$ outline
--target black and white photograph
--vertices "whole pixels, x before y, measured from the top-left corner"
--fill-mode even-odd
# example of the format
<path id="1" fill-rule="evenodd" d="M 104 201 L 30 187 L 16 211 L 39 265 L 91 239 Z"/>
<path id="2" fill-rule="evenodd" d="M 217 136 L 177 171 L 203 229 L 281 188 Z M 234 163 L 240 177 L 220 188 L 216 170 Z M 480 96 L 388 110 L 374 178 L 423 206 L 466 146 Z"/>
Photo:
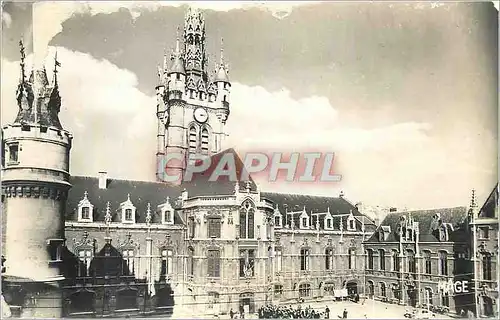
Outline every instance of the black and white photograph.
<path id="1" fill-rule="evenodd" d="M 1 297 L 1 318 L 25 318 L 316 319 L 496 319 L 500 316 L 499 285 L 498 84 L 499 1 L 11 1 L 1 1 Z"/>

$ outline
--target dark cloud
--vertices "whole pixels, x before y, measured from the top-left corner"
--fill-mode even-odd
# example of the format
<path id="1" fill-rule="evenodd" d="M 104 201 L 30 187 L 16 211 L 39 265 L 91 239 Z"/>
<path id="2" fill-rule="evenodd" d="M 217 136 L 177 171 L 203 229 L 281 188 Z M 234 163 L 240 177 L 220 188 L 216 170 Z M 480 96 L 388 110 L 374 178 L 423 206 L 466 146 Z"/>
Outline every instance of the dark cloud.
<path id="1" fill-rule="evenodd" d="M 2 7 L 3 13 L 8 15 L 10 18 L 10 22 L 8 26 L 4 25 L 2 27 L 2 57 L 11 61 L 19 59 L 19 48 L 18 44 L 20 39 L 23 39 L 26 48 L 26 52 L 32 52 L 32 3 L 26 2 L 3 2 Z"/>

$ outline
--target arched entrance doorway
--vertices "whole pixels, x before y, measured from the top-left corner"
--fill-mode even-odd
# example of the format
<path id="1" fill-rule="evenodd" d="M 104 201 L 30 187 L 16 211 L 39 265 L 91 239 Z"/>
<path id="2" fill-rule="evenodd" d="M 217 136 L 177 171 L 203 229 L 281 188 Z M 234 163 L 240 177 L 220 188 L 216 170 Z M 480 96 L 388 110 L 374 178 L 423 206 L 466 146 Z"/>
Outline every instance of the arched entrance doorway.
<path id="1" fill-rule="evenodd" d="M 410 287 L 407 291 L 408 297 L 408 304 L 413 307 L 416 307 L 417 303 L 417 292 L 415 288 L 414 287 Z"/>
<path id="2" fill-rule="evenodd" d="M 255 313 L 254 293 L 250 292 L 248 292 L 240 294 L 240 312 L 243 311 L 246 313 Z"/>
<path id="3" fill-rule="evenodd" d="M 167 285 L 156 292 L 156 307 L 157 311 L 159 311 L 163 314 L 170 315 L 173 313 L 174 303 L 174 299 L 173 295 L 174 293 L 170 285 Z"/>
<path id="4" fill-rule="evenodd" d="M 69 314 L 80 313 L 87 313 L 95 311 L 94 305 L 95 299 L 95 292 L 88 290 L 82 290 L 74 293 L 70 296 L 69 301 L 70 299 L 69 308 Z"/>
<path id="5" fill-rule="evenodd" d="M 483 299 L 483 306 L 484 316 L 491 317 L 494 315 L 493 308 L 493 302 L 491 298 L 486 296 L 484 296 Z"/>
<path id="6" fill-rule="evenodd" d="M 118 290 L 116 293 L 116 310 L 138 309 L 137 298 L 137 289 L 127 288 L 126 289 Z"/>
<path id="7" fill-rule="evenodd" d="M 358 294 L 358 286 L 356 281 L 348 281 L 345 286 L 347 290 L 348 295 L 351 296 Z"/>

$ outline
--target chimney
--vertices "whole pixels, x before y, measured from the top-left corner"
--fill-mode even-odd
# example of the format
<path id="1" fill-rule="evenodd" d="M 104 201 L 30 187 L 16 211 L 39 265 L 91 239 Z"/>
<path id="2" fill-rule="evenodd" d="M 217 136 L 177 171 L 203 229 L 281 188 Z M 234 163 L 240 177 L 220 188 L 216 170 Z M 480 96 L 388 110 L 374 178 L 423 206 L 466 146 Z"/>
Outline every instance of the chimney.
<path id="1" fill-rule="evenodd" d="M 392 206 L 389 210 L 389 212 L 397 212 L 397 208 L 393 207 Z"/>
<path id="2" fill-rule="evenodd" d="M 99 181 L 99 189 L 106 189 L 107 187 L 107 180 L 108 180 L 107 176 L 107 172 L 106 171 L 102 171 L 98 173 Z"/>
<path id="3" fill-rule="evenodd" d="M 343 198 L 344 196 L 344 192 L 345 191 L 341 190 L 339 196 L 339 198 Z"/>

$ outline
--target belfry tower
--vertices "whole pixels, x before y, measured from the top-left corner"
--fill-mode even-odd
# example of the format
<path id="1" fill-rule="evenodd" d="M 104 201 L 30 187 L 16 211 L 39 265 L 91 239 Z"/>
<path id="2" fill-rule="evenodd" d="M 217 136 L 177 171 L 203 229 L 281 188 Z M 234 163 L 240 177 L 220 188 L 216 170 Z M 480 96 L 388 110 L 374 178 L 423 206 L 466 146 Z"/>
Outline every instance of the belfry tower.
<path id="1" fill-rule="evenodd" d="M 57 79 L 57 67 L 60 66 L 56 54 L 53 80 L 49 82 L 45 68 L 31 72 L 29 78 L 25 77 L 24 48 L 21 41 L 21 75 L 16 94 L 19 111 L 13 123 L 3 127 L 3 149 L 5 153 L 3 160 L 3 179 L 2 183 L 3 215 L 5 226 L 5 254 L 6 259 L 3 292 L 10 297 L 9 305 L 17 306 L 21 317 L 61 317 L 61 291 L 58 287 L 63 277 L 60 271 L 61 258 L 64 242 L 64 214 L 68 191 L 71 186 L 69 182 L 69 159 L 72 137 L 70 133 L 63 129 L 58 117 L 61 105 L 61 101 Z"/>
<path id="2" fill-rule="evenodd" d="M 170 176 L 177 175 L 182 178 L 188 161 L 196 155 L 210 156 L 221 151 L 226 136 L 225 125 L 229 115 L 229 96 L 231 86 L 228 75 L 228 68 L 224 61 L 222 48 L 220 56 L 220 63 L 215 66 L 215 70 L 211 76 L 207 70 L 208 62 L 205 41 L 205 21 L 201 12 L 196 9 L 190 8 L 186 14 L 184 28 L 183 45 L 177 35 L 175 50 L 171 55 L 169 63 L 166 55 L 164 59 L 163 68 L 158 67 L 158 84 L 156 88 L 157 100 L 157 169 L 156 178 L 160 181 L 165 181 L 165 172 Z"/>

